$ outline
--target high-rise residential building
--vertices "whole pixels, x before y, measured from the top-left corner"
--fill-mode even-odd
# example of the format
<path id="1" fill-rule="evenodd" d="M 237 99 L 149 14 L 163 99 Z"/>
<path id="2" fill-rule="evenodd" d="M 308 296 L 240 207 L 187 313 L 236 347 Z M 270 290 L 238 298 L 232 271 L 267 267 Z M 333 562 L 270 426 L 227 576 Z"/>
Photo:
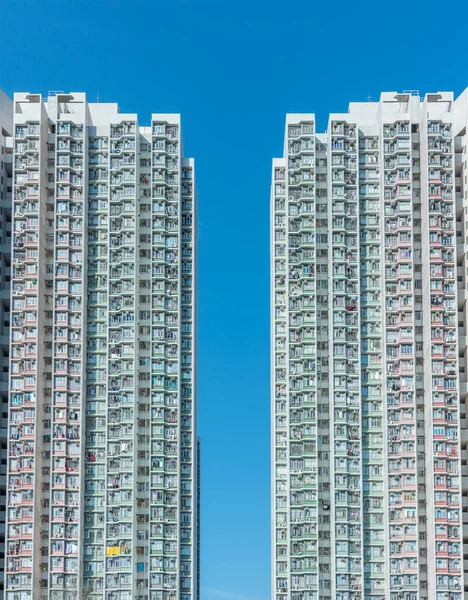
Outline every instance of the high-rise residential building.
<path id="1" fill-rule="evenodd" d="M 194 162 L 183 155 L 179 114 L 152 114 L 150 126 L 140 126 L 136 114 L 120 114 L 117 104 L 89 103 L 84 93 L 53 93 L 44 98 L 37 94 L 18 93 L 14 98 L 11 336 L 6 535 L 5 600 L 198 600 L 198 449 L 196 433 L 196 227 Z"/>
<path id="2" fill-rule="evenodd" d="M 468 581 L 464 576 L 468 546 L 467 460 L 468 286 L 468 214 L 467 155 L 468 94 L 468 90 L 455 100 L 453 94 L 383 93 L 379 102 L 351 103 L 347 114 L 330 114 L 326 134 L 317 133 L 314 114 L 287 115 L 283 158 L 273 160 L 271 216 L 272 458 L 272 596 L 277 600 L 462 600 Z"/>
<path id="3" fill-rule="evenodd" d="M 4 575 L 5 535 L 6 477 L 7 445 L 8 397 L 9 341 L 10 305 L 11 253 L 11 214 L 12 164 L 12 122 L 13 112 L 11 99 L 0 89 L 0 370 L 0 412 L 1 416 L 0 433 L 0 594 L 3 594 Z"/>

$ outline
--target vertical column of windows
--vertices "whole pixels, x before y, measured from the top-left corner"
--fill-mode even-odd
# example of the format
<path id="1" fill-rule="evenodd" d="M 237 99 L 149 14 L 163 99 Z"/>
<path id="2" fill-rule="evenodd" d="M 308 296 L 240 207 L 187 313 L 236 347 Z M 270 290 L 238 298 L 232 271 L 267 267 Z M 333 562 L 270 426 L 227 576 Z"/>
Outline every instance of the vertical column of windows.
<path id="1" fill-rule="evenodd" d="M 6 147 L 10 145 L 13 130 L 10 123 L 12 115 L 6 111 L 11 111 L 13 104 L 6 98 L 1 100 L 5 111 L 0 118 L 0 126 L 2 130 L 0 134 L 0 198 L 2 205 L 0 212 L 0 241 L 4 245 L 0 265 L 0 283 L 3 294 L 3 301 L 0 305 L 0 317 L 3 323 L 0 329 L 0 335 L 9 338 L 10 315 L 11 307 L 10 298 L 11 246 L 11 179 L 12 173 L 11 150 Z M 10 350 L 4 345 L 1 355 L 2 376 L 0 386 L 0 400 L 3 410 L 3 417 L 7 411 L 9 403 L 8 390 L 8 379 Z M 5 558 L 5 526 L 0 534 L 0 543 L 4 549 L 2 560 L 2 567 L 0 575 L 0 593 L 3 597 L 5 574 L 4 562 Z M 7 427 L 4 418 L 0 444 L 4 453 L 4 458 L 8 451 Z M 2 477 L 3 482 L 0 488 L 0 501 L 4 511 L 6 506 L 6 477 Z M 0 472 L 5 476 L 7 469 L 5 459 Z"/>
<path id="2" fill-rule="evenodd" d="M 329 388 L 330 384 L 329 377 L 329 297 L 328 293 L 329 283 L 328 186 L 327 135 L 321 135 L 316 141 L 316 170 L 315 174 L 316 186 L 315 194 L 316 198 L 316 283 L 317 293 L 316 297 L 317 365 L 317 402 L 318 422 L 317 435 L 318 487 L 318 516 L 319 520 L 318 545 L 318 592 L 314 592 L 319 599 L 331 600 L 331 579 L 330 558 L 331 554 L 330 539 L 331 508 L 330 495 L 330 430 L 331 422 L 330 417 Z"/>
<path id="3" fill-rule="evenodd" d="M 426 123 L 427 131 L 427 151 L 428 193 L 426 209 L 428 216 L 429 283 L 431 324 L 430 337 L 432 429 L 428 434 L 432 436 L 433 482 L 433 515 L 428 515 L 435 520 L 435 554 L 436 600 L 444 600 L 449 597 L 457 600 L 461 599 L 462 549 L 460 534 L 461 509 L 458 386 L 457 315 L 456 283 L 455 226 L 453 164 L 453 136 L 451 124 L 429 119 Z"/>
<path id="4" fill-rule="evenodd" d="M 272 335 L 274 340 L 273 359 L 274 405 L 272 409 L 274 420 L 273 428 L 274 450 L 273 496 L 274 500 L 274 537 L 273 541 L 275 566 L 275 599 L 285 600 L 289 589 L 287 576 L 288 572 L 289 550 L 287 509 L 289 488 L 287 479 L 288 443 L 287 425 L 288 421 L 287 404 L 289 396 L 287 386 L 287 346 L 286 342 L 287 312 L 287 291 L 286 275 L 287 271 L 286 226 L 287 195 L 286 172 L 283 160 L 274 162 L 272 186 L 272 254 L 272 286 L 274 319 Z"/>
<path id="5" fill-rule="evenodd" d="M 55 169 L 55 220 L 53 300 L 53 351 L 51 435 L 50 512 L 50 538 L 49 542 L 50 594 L 51 600 L 62 598 L 72 600 L 77 597 L 78 584 L 80 503 L 82 391 L 83 271 L 83 237 L 84 233 L 83 212 L 84 126 L 70 121 L 58 121 L 57 126 Z"/>
<path id="6" fill-rule="evenodd" d="M 361 376 L 363 459 L 364 557 L 366 564 L 364 587 L 365 599 L 383 600 L 385 591 L 385 574 L 384 525 L 385 514 L 384 487 L 383 422 L 382 393 L 383 389 L 382 334 L 381 255 L 380 177 L 379 160 L 379 136 L 361 136 L 359 140 L 360 235 L 361 323 Z"/>
<path id="7" fill-rule="evenodd" d="M 195 448 L 194 379 L 194 362 L 193 358 L 194 336 L 194 306 L 193 302 L 194 290 L 194 230 L 194 174 L 192 166 L 184 166 L 181 170 L 181 195 L 180 199 L 181 213 L 181 264 L 180 335 L 180 350 L 181 354 L 180 377 L 181 442 L 179 471 L 181 500 L 179 521 L 180 523 L 179 544 L 180 567 L 180 600 L 196 600 L 194 595 L 193 562 L 196 551 L 194 547 L 196 533 L 195 528 L 195 486 L 196 469 L 194 463 Z M 166 263 L 171 263 L 175 257 L 172 249 L 166 249 Z M 175 136 L 175 127 L 171 128 Z"/>
<path id="8" fill-rule="evenodd" d="M 384 197 L 385 241 L 385 284 L 387 403 L 389 535 L 390 565 L 390 587 L 392 600 L 409 599 L 409 594 L 417 590 L 418 555 L 417 500 L 417 436 L 415 391 L 416 383 L 415 372 L 414 251 L 410 122 L 400 121 L 383 127 Z"/>
<path id="9" fill-rule="evenodd" d="M 124 120 L 110 125 L 109 216 L 109 267 L 108 332 L 109 336 L 108 365 L 106 496 L 107 525 L 106 538 L 106 599 L 111 600 L 131 600 L 134 576 L 133 499 L 134 495 L 135 431 L 136 404 L 135 393 L 135 333 L 136 311 L 135 293 L 136 263 L 136 122 Z"/>
<path id="10" fill-rule="evenodd" d="M 134 343 L 138 351 L 138 413 L 136 439 L 138 450 L 138 467 L 136 471 L 135 498 L 136 512 L 134 519 L 136 530 L 136 549 L 135 553 L 136 567 L 136 600 L 148 600 L 149 536 L 149 468 L 148 464 L 150 453 L 149 441 L 151 366 L 151 344 L 150 340 L 151 320 L 151 298 L 150 294 L 151 284 L 151 146 L 151 127 L 140 128 L 139 149 L 139 179 L 137 211 L 139 249 L 138 253 L 139 271 L 138 288 L 138 342 Z"/>
<path id="11" fill-rule="evenodd" d="M 44 366 L 46 371 L 44 375 L 44 395 L 43 444 L 42 458 L 43 462 L 42 472 L 43 476 L 42 492 L 46 496 L 41 499 L 42 514 L 41 519 L 41 553 L 43 561 L 41 565 L 42 580 L 41 585 L 42 591 L 41 600 L 46 600 L 49 586 L 50 572 L 49 563 L 50 550 L 49 546 L 51 533 L 50 503 L 51 461 L 51 421 L 53 397 L 53 387 L 52 366 L 54 348 L 53 337 L 54 309 L 55 240 L 55 215 L 56 193 L 55 185 L 56 177 L 56 140 L 54 136 L 54 141 L 47 144 L 48 155 L 47 162 L 47 191 L 45 241 L 45 277 L 44 334 Z M 49 122 L 49 134 L 53 132 L 54 125 Z"/>
<path id="12" fill-rule="evenodd" d="M 330 222 L 332 234 L 332 271 L 330 279 L 331 301 L 331 347 L 332 375 L 331 410 L 334 460 L 332 466 L 334 481 L 334 501 L 333 508 L 334 536 L 333 561 L 335 593 L 337 600 L 360 599 L 363 593 L 362 526 L 362 452 L 360 385 L 359 288 L 358 210 L 357 181 L 357 149 L 356 126 L 342 121 L 331 121 L 330 168 L 331 185 Z"/>
<path id="13" fill-rule="evenodd" d="M 13 195 L 13 217 L 12 296 L 9 419 L 7 481 L 6 568 L 5 586 L 7 600 L 13 600 L 19 593 L 24 600 L 32 600 L 35 584 L 33 568 L 34 562 L 39 560 L 36 533 L 40 529 L 34 525 L 34 518 L 40 511 L 40 479 L 37 467 L 37 454 L 42 442 L 37 439 L 41 432 L 38 421 L 42 414 L 37 405 L 40 378 L 37 370 L 44 370 L 40 362 L 42 351 L 38 350 L 39 334 L 38 312 L 40 307 L 39 260 L 42 215 L 38 204 L 44 184 L 41 178 L 41 122 L 28 121 L 15 124 L 14 136 Z"/>
<path id="14" fill-rule="evenodd" d="M 288 301 L 289 355 L 288 372 L 289 394 L 289 502 L 290 572 L 291 600 L 317 599 L 318 589 L 318 478 L 317 455 L 317 376 L 316 269 L 315 176 L 315 133 L 314 122 L 302 122 L 288 126 L 288 211 L 287 218 L 288 248 Z"/>
<path id="15" fill-rule="evenodd" d="M 417 469 L 418 539 L 419 550 L 418 565 L 418 583 L 421 600 L 425 600 L 427 592 L 427 533 L 420 530 L 426 525 L 426 489 L 428 478 L 425 469 L 425 455 L 423 451 L 426 436 L 425 425 L 424 402 L 425 385 L 424 376 L 422 310 L 422 267 L 421 196 L 420 134 L 418 125 L 413 123 L 411 127 L 412 160 L 412 201 L 414 276 L 414 327 L 415 336 L 414 340 L 415 370 L 416 415 L 417 441 L 416 464 Z M 416 592 L 412 591 L 407 593 L 410 600 Z M 411 576 L 411 582 L 415 579 Z"/>
<path id="16" fill-rule="evenodd" d="M 84 485 L 84 532 L 83 569 L 84 573 L 83 590 L 92 600 L 102 600 L 104 591 L 105 552 L 106 462 L 106 437 L 108 338 L 107 314 L 109 217 L 109 140 L 108 135 L 91 137 L 88 143 L 88 210 L 87 233 L 88 243 L 87 262 L 87 310 L 86 349 L 86 399 L 85 410 L 86 422 Z"/>
<path id="17" fill-rule="evenodd" d="M 152 276 L 151 347 L 150 480 L 150 562 L 149 569 L 150 600 L 175 600 L 179 587 L 179 569 L 177 551 L 179 547 L 180 481 L 180 456 L 182 440 L 188 444 L 190 433 L 181 430 L 179 369 L 181 356 L 180 347 L 180 307 L 181 227 L 179 193 L 180 181 L 180 159 L 179 126 L 160 122 L 152 122 L 153 171 L 152 176 Z"/>

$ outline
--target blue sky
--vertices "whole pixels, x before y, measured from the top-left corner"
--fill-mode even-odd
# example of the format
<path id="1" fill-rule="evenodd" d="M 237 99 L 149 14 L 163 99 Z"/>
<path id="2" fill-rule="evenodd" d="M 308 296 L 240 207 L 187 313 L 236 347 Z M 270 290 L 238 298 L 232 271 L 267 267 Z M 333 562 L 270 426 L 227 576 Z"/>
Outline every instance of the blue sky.
<path id="1" fill-rule="evenodd" d="M 378 98 L 380 91 L 462 91 L 468 84 L 468 55 L 465 30 L 468 6 L 463 0 L 443 4 L 433 1 L 394 0 L 387 4 L 392 13 L 381 14 L 383 2 L 342 0 L 280 2 L 169 0 L 3 0 L 0 13 L 0 86 L 10 95 L 16 90 L 47 94 L 48 90 L 86 91 L 90 101 L 118 102 L 122 112 L 138 112 L 141 124 L 148 124 L 151 112 L 182 112 L 185 153 L 196 160 L 199 203 L 199 430 L 202 440 L 202 600 L 270 600 L 269 551 L 269 194 L 271 157 L 281 155 L 285 112 L 316 112 L 320 127 L 325 128 L 328 112 L 346 111 L 348 102 Z"/>

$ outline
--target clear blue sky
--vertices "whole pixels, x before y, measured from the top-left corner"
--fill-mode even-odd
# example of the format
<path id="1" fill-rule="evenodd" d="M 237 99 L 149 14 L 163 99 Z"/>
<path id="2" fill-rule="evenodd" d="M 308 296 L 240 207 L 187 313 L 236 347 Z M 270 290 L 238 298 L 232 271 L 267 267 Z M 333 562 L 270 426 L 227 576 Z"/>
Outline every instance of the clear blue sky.
<path id="1" fill-rule="evenodd" d="M 423 92 L 449 90 L 459 93 L 468 85 L 468 52 L 465 32 L 468 13 L 467 1 L 389 1 L 387 14 L 381 14 L 381 1 L 280 1 L 114 0 L 2 0 L 0 11 L 0 86 L 10 95 L 16 90 L 47 94 L 48 90 L 86 91 L 91 101 L 118 102 L 122 112 L 138 112 L 141 124 L 148 124 L 151 112 L 181 112 L 185 151 L 196 160 L 199 202 L 199 430 L 202 440 L 202 600 L 270 600 L 269 408 L 269 194 L 271 158 L 281 154 L 285 112 L 315 112 L 323 129 L 329 112 L 346 111 L 348 101 L 365 101 L 368 96 L 378 99 L 380 91 L 418 89 Z"/>

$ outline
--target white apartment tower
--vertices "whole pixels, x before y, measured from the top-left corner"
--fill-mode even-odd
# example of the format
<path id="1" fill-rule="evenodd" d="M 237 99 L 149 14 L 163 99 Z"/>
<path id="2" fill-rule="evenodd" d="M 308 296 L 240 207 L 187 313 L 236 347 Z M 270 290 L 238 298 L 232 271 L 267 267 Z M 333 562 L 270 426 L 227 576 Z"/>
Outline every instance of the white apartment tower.
<path id="1" fill-rule="evenodd" d="M 183 157 L 179 114 L 152 114 L 151 127 L 140 127 L 136 114 L 121 114 L 116 104 L 88 103 L 84 93 L 54 93 L 45 98 L 37 94 L 18 93 L 14 98 L 11 336 L 6 536 L 5 600 L 198 600 L 198 456 L 196 432 L 196 228 L 194 162 Z"/>
<path id="2" fill-rule="evenodd" d="M 379 102 L 351 103 L 347 114 L 330 114 L 327 133 L 317 134 L 314 114 L 288 114 L 283 158 L 273 160 L 271 215 L 272 461 L 272 596 L 277 600 L 461 600 L 465 597 L 464 556 L 468 551 L 467 409 L 468 383 L 468 184 L 467 151 L 468 93 L 454 100 L 453 94 L 383 93 Z"/>

